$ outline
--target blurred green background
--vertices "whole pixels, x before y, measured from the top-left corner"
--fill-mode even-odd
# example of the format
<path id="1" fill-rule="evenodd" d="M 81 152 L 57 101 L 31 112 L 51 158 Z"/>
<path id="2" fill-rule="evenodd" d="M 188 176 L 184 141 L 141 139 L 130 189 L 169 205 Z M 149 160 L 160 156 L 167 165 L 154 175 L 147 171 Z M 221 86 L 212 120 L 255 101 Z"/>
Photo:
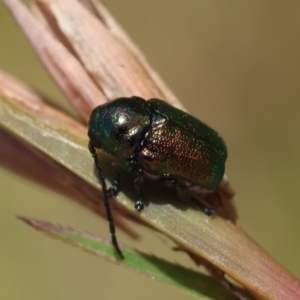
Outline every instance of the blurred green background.
<path id="1" fill-rule="evenodd" d="M 236 201 L 242 226 L 247 233 L 293 274 L 300 278 L 300 218 L 300 129 L 300 41 L 299 37 L 300 19 L 300 1 L 237 1 L 167 0 L 163 1 L 137 0 L 126 1 L 106 0 L 105 4 L 124 27 L 145 54 L 154 68 L 158 71 L 189 111 L 221 133 L 228 146 L 229 156 L 226 172 L 237 194 Z M 150 299 L 168 297 L 175 299 L 187 299 L 191 297 L 125 269 L 113 265 L 90 254 L 34 231 L 15 219 L 15 213 L 58 222 L 109 238 L 107 223 L 85 209 L 63 197 L 21 177 L 0 166 L 0 197 L 1 201 L 0 218 L 0 299 L 120 299 Z M 66 102 L 36 56 L 22 33 L 1 3 L 0 8 L 0 68 L 26 81 L 59 103 L 67 107 Z M 185 264 L 188 260 L 184 255 L 165 250 L 165 240 L 155 234 L 141 241 L 141 249 Z M 131 240 L 120 233 L 119 238 L 123 243 L 131 245 Z"/>

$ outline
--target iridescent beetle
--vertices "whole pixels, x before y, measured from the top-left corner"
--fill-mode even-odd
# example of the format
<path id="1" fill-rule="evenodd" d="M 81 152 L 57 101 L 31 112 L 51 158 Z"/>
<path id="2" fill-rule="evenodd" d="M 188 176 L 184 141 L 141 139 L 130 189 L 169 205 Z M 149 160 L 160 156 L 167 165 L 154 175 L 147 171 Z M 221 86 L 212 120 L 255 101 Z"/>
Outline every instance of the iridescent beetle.
<path id="1" fill-rule="evenodd" d="M 120 174 L 117 169 L 117 176 L 112 186 L 107 190 L 104 176 L 96 152 L 96 148 L 100 148 L 117 159 L 117 164 L 123 172 L 135 171 L 137 175 L 136 184 L 138 195 L 135 207 L 138 212 L 145 208 L 142 196 L 142 188 L 144 176 L 154 179 L 159 179 L 164 185 L 176 187 L 181 198 L 188 199 L 188 190 L 200 191 L 215 190 L 223 178 L 227 153 L 226 147 L 220 135 L 211 128 L 192 116 L 158 99 L 151 99 L 147 101 L 139 97 L 120 98 L 97 107 L 92 111 L 89 124 L 88 135 L 90 139 L 89 148 L 94 158 L 102 185 L 104 196 L 104 200 L 112 238 L 112 242 L 119 256 L 123 259 L 123 255 L 118 245 L 115 233 L 115 229 L 108 198 L 117 194 Z M 199 203 L 201 210 L 209 216 L 213 214 L 212 210 L 203 204 Z"/>

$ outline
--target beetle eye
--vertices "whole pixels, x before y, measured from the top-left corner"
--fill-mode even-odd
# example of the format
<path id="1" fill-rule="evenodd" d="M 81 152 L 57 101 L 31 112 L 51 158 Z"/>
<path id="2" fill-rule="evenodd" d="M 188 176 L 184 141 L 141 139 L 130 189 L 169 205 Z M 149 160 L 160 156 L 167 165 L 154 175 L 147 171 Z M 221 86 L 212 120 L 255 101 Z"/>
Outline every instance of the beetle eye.
<path id="1" fill-rule="evenodd" d="M 127 127 L 123 125 L 124 126 L 119 126 L 117 129 L 115 136 L 115 137 L 117 141 L 121 141 L 125 138 L 123 137 L 128 135 L 128 129 Z"/>
<path id="2" fill-rule="evenodd" d="M 130 131 L 128 127 L 126 126 L 120 126 L 115 136 L 116 140 L 117 141 L 122 144 L 126 144 L 128 146 L 133 146 L 133 140 L 130 134 Z"/>

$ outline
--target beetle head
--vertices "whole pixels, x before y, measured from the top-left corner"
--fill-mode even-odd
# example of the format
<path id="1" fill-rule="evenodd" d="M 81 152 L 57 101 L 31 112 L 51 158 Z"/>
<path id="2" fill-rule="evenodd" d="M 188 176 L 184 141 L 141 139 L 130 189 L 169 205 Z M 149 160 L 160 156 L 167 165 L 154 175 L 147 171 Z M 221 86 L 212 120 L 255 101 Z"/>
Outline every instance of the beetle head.
<path id="1" fill-rule="evenodd" d="M 118 158 L 119 159 L 128 159 L 132 157 L 136 148 L 142 140 L 151 123 L 150 117 L 151 113 L 149 106 L 146 101 L 138 97 L 133 97 L 131 98 L 120 98 L 97 107 L 92 111 L 89 123 L 89 129 L 88 133 L 92 146 L 96 148 L 101 148 L 109 154 Z"/>

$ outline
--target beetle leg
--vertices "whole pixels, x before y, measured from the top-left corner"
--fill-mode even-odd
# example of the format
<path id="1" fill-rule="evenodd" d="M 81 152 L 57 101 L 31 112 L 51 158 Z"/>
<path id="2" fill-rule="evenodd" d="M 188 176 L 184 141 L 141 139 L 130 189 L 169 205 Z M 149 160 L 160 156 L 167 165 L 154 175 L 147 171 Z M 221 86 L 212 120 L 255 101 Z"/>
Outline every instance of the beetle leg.
<path id="1" fill-rule="evenodd" d="M 119 190 L 119 186 L 121 175 L 121 173 L 120 172 L 116 172 L 115 177 L 114 175 L 114 179 L 111 186 L 109 187 L 107 191 L 109 196 L 109 197 L 113 197 L 116 196 Z"/>
<path id="2" fill-rule="evenodd" d="M 196 204 L 204 214 L 210 217 L 214 215 L 215 213 L 214 211 L 203 203 L 194 198 L 190 198 L 192 202 Z"/>
<path id="3" fill-rule="evenodd" d="M 113 165 L 114 173 L 112 185 L 108 188 L 108 193 L 109 197 L 115 197 L 117 194 L 119 190 L 119 186 L 122 172 L 123 173 L 127 173 L 131 171 L 132 170 L 132 166 L 130 164 L 126 164 L 117 162 L 115 162 L 111 165 Z"/>
<path id="4" fill-rule="evenodd" d="M 190 201 L 199 207 L 202 212 L 208 216 L 210 216 L 214 215 L 214 211 L 210 208 L 196 199 L 192 197 L 189 196 L 186 189 L 185 189 L 179 185 L 177 185 L 176 188 L 178 194 L 183 200 L 187 200 Z"/>
<path id="5" fill-rule="evenodd" d="M 142 211 L 144 207 L 144 203 L 142 195 L 142 189 L 144 181 L 144 177 L 143 170 L 140 168 L 139 168 L 137 173 L 137 177 L 134 182 L 136 190 L 137 190 L 137 200 L 135 203 L 135 209 L 138 211 Z"/>

